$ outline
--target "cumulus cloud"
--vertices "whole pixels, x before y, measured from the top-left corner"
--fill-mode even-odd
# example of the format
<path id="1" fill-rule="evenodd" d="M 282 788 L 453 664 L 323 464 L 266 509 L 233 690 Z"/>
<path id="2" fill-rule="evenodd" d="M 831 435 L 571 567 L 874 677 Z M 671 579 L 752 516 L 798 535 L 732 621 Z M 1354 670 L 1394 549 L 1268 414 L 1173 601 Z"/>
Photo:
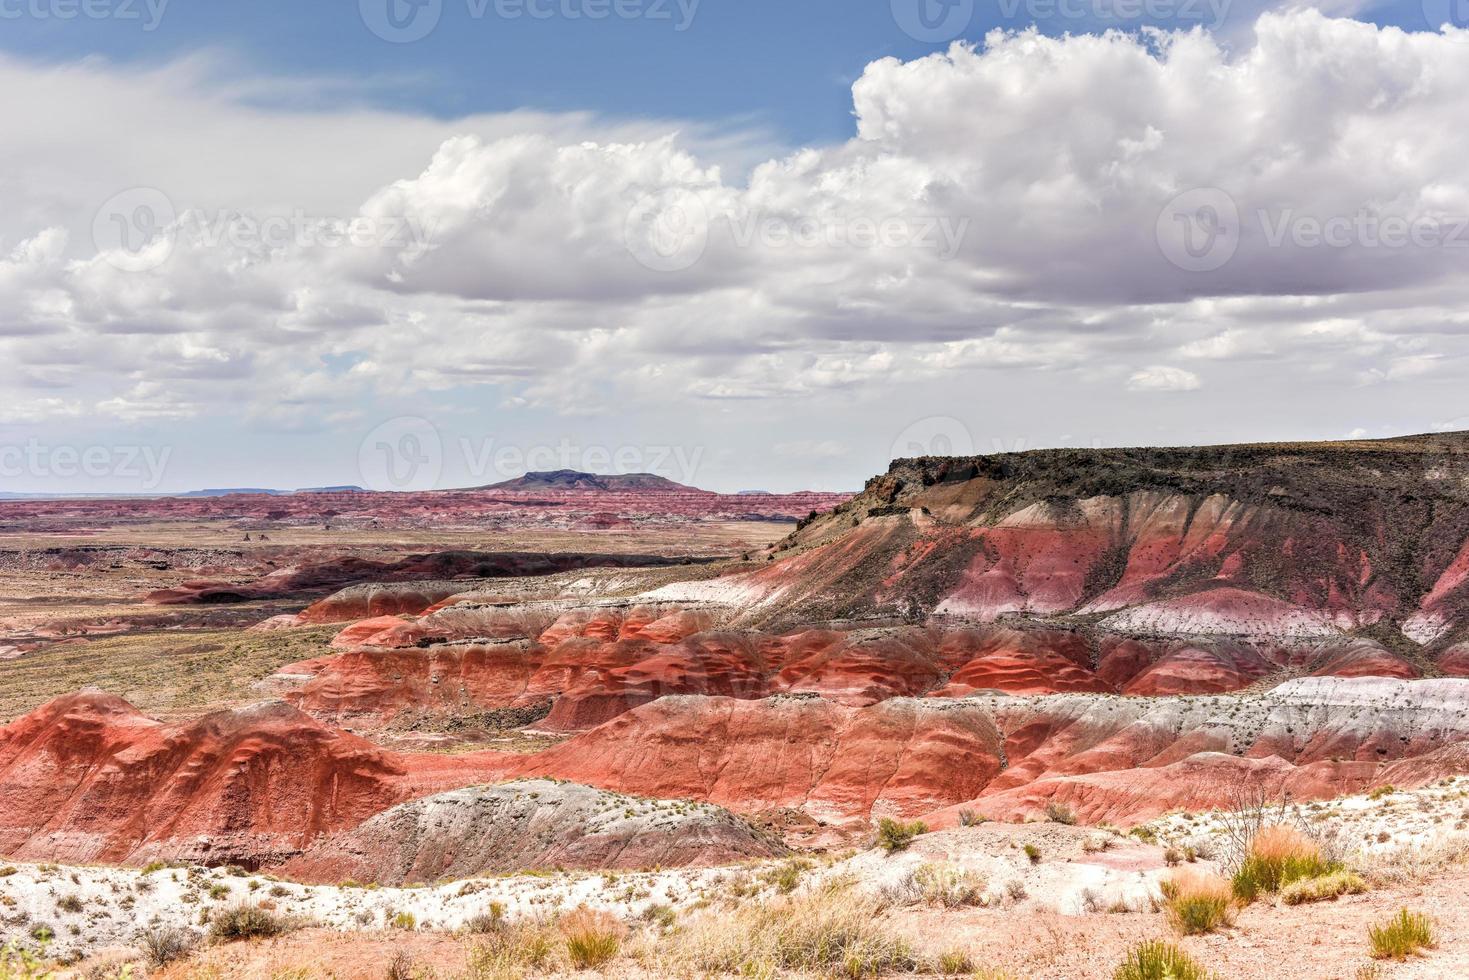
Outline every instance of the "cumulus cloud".
<path id="1" fill-rule="evenodd" d="M 36 95 L 0 106 L 7 202 L 0 225 L 0 376 L 30 406 L 74 406 L 132 421 L 242 415 L 276 425 L 359 417 L 361 396 L 428 399 L 492 387 L 492 405 L 580 416 L 700 402 L 724 406 L 802 402 L 823 431 L 803 446 L 846 445 L 845 404 L 873 390 L 986 392 L 986 378 L 1016 377 L 1062 403 L 1087 383 L 1145 391 L 1199 391 L 1200 374 L 1167 362 L 1210 363 L 1208 397 L 1215 397 L 1214 366 L 1388 388 L 1452 376 L 1467 352 L 1469 226 L 1469 61 L 1464 36 L 1409 32 L 1299 11 L 1264 15 L 1239 55 L 1205 32 L 1047 36 L 1007 32 L 910 62 L 875 61 L 852 87 L 856 134 L 844 143 L 777 152 L 750 166 L 759 135 L 669 124 L 522 113 L 444 121 L 384 112 L 263 108 L 212 82 L 220 68 L 200 59 L 139 74 L 93 64 L 56 68 L 0 60 L 0 84 Z M 139 227 L 160 214 L 103 207 L 133 187 L 164 192 L 161 227 Z M 125 237 L 147 231 L 155 251 L 134 251 Z"/>
<path id="2" fill-rule="evenodd" d="M 1127 383 L 1128 390 L 1143 392 L 1168 392 L 1191 391 L 1200 388 L 1202 383 L 1199 376 L 1189 371 L 1169 366 L 1154 365 L 1144 368 L 1132 374 Z"/>

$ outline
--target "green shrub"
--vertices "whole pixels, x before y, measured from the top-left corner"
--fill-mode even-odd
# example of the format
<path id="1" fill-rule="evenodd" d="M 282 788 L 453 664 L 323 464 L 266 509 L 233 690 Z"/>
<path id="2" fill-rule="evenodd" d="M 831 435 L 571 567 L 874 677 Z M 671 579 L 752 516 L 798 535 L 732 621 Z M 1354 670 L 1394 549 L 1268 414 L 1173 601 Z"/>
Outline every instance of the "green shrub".
<path id="1" fill-rule="evenodd" d="M 159 926 L 145 930 L 140 934 L 139 939 L 149 963 L 152 967 L 161 967 L 188 954 L 195 943 L 195 936 L 187 930 L 164 926 Z"/>
<path id="2" fill-rule="evenodd" d="M 40 957 L 12 942 L 0 947 L 0 980 L 57 980 L 58 975 L 46 968 Z"/>
<path id="3" fill-rule="evenodd" d="M 611 961 L 618 954 L 626 929 L 616 917 L 605 911 L 595 910 L 582 906 L 569 913 L 560 920 L 559 927 L 564 935 L 567 953 L 573 965 L 580 969 L 594 969 Z"/>
<path id="4" fill-rule="evenodd" d="M 1401 909 L 1396 915 L 1380 924 L 1369 928 L 1369 938 L 1371 946 L 1371 954 L 1374 959 L 1389 959 L 1402 960 L 1436 944 L 1430 919 L 1425 915 Z"/>
<path id="5" fill-rule="evenodd" d="M 1368 794 L 1371 800 L 1378 800 L 1397 791 L 1392 784 L 1386 784 L 1375 788 Z"/>
<path id="6" fill-rule="evenodd" d="M 210 937 L 217 941 L 228 941 L 275 936 L 296 928 L 292 921 L 260 906 L 242 903 L 215 911 L 210 918 Z"/>
<path id="7" fill-rule="evenodd" d="M 1216 875 L 1197 873 L 1186 869 L 1161 884 L 1170 920 L 1183 935 L 1191 935 L 1209 933 L 1232 920 L 1231 885 Z"/>
<path id="8" fill-rule="evenodd" d="M 1233 879 L 1233 890 L 1236 898 L 1245 903 L 1252 902 L 1262 894 L 1273 894 L 1295 881 L 1328 875 L 1341 870 L 1340 865 L 1324 860 L 1319 846 L 1292 828 L 1277 825 L 1266 829 L 1257 834 Z"/>
<path id="9" fill-rule="evenodd" d="M 944 976 L 956 976 L 962 974 L 971 974 L 975 971 L 971 957 L 965 952 L 961 950 L 949 950 L 940 954 L 936 962 L 937 972 Z"/>
<path id="10" fill-rule="evenodd" d="M 1041 861 L 1042 853 L 1036 845 L 1029 843 L 1023 845 L 1023 850 L 1029 860 L 1032 864 L 1036 864 Z"/>
<path id="11" fill-rule="evenodd" d="M 1077 822 L 1073 811 L 1068 805 L 1053 801 L 1046 804 L 1044 811 L 1046 817 L 1049 821 L 1065 825 L 1073 825 Z"/>
<path id="12" fill-rule="evenodd" d="M 906 849 L 916 837 L 928 832 L 928 827 L 922 821 L 904 822 L 883 817 L 879 822 L 877 842 L 886 852 L 892 853 Z"/>
<path id="13" fill-rule="evenodd" d="M 958 823 L 960 827 L 973 827 L 988 822 L 988 818 L 970 809 L 961 809 L 958 813 Z"/>
<path id="14" fill-rule="evenodd" d="M 406 911 L 398 911 L 389 918 L 389 926 L 392 928 L 407 931 L 413 931 L 416 927 L 416 917 L 412 912 Z"/>
<path id="15" fill-rule="evenodd" d="M 1211 975 L 1200 965 L 1175 945 L 1161 940 L 1156 940 L 1143 943 L 1133 949 L 1113 974 L 1113 980 L 1212 980 Z"/>
<path id="16" fill-rule="evenodd" d="M 1338 870 L 1322 876 L 1298 880 L 1284 887 L 1281 891 L 1281 900 L 1288 905 L 1296 905 L 1335 899 L 1346 894 L 1359 894 L 1367 891 L 1367 885 L 1364 879 L 1357 874 L 1344 870 Z"/>

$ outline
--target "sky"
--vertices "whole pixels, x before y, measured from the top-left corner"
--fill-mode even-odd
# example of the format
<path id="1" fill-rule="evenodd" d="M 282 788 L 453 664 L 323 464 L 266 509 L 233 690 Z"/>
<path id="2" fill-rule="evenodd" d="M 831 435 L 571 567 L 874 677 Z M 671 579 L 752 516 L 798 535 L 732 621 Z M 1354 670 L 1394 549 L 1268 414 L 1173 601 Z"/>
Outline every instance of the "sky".
<path id="1" fill-rule="evenodd" d="M 1449 2 L 1288 4 L 1218 0 L 334 0 L 320 1 L 0 0 L 0 460 L 0 492 L 165 492 L 204 487 L 364 486 L 392 491 L 489 484 L 530 469 L 648 470 L 714 490 L 855 489 L 896 456 L 1040 448 L 1364 437 L 1469 428 L 1464 368 L 1469 345 L 1469 38 Z"/>

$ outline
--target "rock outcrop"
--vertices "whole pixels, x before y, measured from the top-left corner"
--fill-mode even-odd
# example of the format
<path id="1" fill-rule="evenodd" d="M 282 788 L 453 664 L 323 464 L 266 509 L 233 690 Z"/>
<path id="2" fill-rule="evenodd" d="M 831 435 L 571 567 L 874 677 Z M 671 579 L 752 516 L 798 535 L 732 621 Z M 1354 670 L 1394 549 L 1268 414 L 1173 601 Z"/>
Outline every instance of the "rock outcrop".
<path id="1" fill-rule="evenodd" d="M 779 841 L 723 809 L 708 804 L 644 799 L 554 780 L 530 779 L 494 786 L 463 789 L 399 805 L 347 831 L 321 841 L 278 870 L 296 880 L 330 882 L 349 880 L 394 885 L 539 869 L 621 869 L 719 865 L 786 854 Z"/>

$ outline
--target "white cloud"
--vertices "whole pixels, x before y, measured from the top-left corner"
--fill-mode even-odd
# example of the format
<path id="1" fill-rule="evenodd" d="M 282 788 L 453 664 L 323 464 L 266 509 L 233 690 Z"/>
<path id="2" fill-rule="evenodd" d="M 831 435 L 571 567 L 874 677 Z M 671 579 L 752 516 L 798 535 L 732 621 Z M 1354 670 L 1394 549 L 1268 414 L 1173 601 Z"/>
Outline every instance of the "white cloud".
<path id="1" fill-rule="evenodd" d="M 1199 389 L 1202 383 L 1197 375 L 1189 371 L 1169 366 L 1156 365 L 1144 368 L 1133 373 L 1128 380 L 1127 387 L 1130 391 L 1143 392 L 1168 392 L 1191 391 Z"/>
<path id="2" fill-rule="evenodd" d="M 775 155 L 744 171 L 760 134 L 638 121 L 516 113 L 448 121 L 370 110 L 263 108 L 240 97 L 258 89 L 203 57 L 141 73 L 95 63 L 49 68 L 0 58 L 0 86 L 30 96 L 1 102 L 0 380 L 20 404 L 74 404 L 129 420 L 248 419 L 279 426 L 361 417 L 364 400 L 444 402 L 484 387 L 486 403 L 507 412 L 668 417 L 692 399 L 717 411 L 800 399 L 813 443 L 856 444 L 848 407 L 878 390 L 916 402 L 942 390 L 973 399 L 976 415 L 1012 406 L 983 402 L 1000 378 L 1023 377 L 1034 399 L 1115 427 L 1137 423 L 1106 405 L 1083 404 L 1088 383 L 1144 391 L 1200 390 L 1199 375 L 1158 361 L 1211 361 L 1209 398 L 1230 398 L 1231 412 L 1278 419 L 1310 376 L 1337 398 L 1356 381 L 1448 399 L 1435 387 L 1469 356 L 1469 252 L 1441 241 L 1383 247 L 1386 218 L 1433 222 L 1444 231 L 1469 207 L 1469 66 L 1463 38 L 1407 33 L 1301 11 L 1261 17 L 1254 45 L 1234 56 L 1206 33 L 1053 37 L 994 33 L 980 48 L 871 64 L 852 88 L 857 132 L 850 141 Z M 179 212 L 204 216 L 173 237 L 164 263 L 143 273 L 115 269 L 92 243 L 97 206 L 133 186 L 161 188 Z M 1191 188 L 1217 188 L 1240 218 L 1229 260 L 1204 272 L 1173 265 L 1159 237 L 1168 203 Z M 320 243 L 322 221 L 417 229 L 409 237 L 347 247 Z M 231 213 L 304 219 L 284 242 L 237 234 Z M 651 268 L 628 251 L 628 234 L 673 246 L 674 271 Z M 1312 227 L 1336 217 L 1348 222 L 1345 244 L 1310 245 Z M 1214 373 L 1253 371 L 1244 408 Z M 1458 410 L 1425 400 L 1422 425 Z M 648 199 L 681 205 L 674 213 L 638 210 Z"/>

